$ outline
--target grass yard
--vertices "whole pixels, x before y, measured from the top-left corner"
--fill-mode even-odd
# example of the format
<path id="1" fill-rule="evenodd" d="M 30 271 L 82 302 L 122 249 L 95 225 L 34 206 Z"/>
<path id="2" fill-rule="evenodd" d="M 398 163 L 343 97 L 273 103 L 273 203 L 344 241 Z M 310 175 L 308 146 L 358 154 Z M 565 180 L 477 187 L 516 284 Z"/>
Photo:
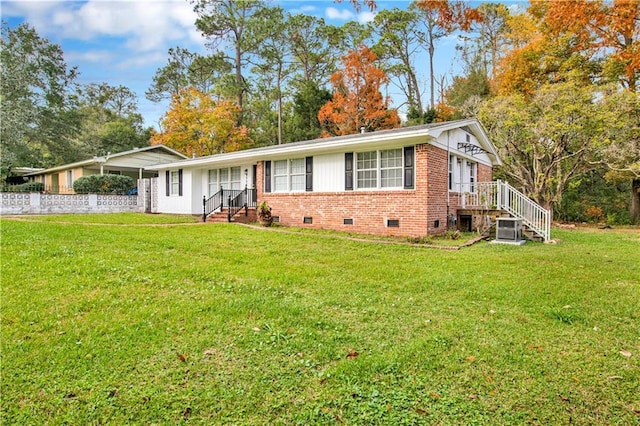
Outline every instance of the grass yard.
<path id="1" fill-rule="evenodd" d="M 554 230 L 558 245 L 528 244 L 520 247 L 479 243 L 458 252 L 315 236 L 313 232 L 280 233 L 226 224 L 189 225 L 189 221 L 132 214 L 88 216 L 28 221 L 1 219 L 1 424 L 424 424 L 638 424 L 640 420 L 640 232 L 636 230 Z"/>

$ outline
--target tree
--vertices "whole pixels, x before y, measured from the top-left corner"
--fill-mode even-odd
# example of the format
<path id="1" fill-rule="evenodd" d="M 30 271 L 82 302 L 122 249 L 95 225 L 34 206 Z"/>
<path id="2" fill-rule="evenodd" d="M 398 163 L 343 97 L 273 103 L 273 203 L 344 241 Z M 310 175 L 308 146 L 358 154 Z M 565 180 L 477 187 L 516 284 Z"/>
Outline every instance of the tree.
<path id="1" fill-rule="evenodd" d="M 223 52 L 224 43 L 229 43 L 233 51 L 232 55 L 228 58 L 233 65 L 236 103 L 240 110 L 238 117 L 238 124 L 242 125 L 242 112 L 248 87 L 245 79 L 244 70 L 248 62 L 248 57 L 255 52 L 263 40 L 258 31 L 252 31 L 255 26 L 263 24 L 262 16 L 258 13 L 266 7 L 262 0 L 195 0 L 195 11 L 199 17 L 196 21 L 196 26 L 210 41 L 211 46 L 219 52 Z"/>
<path id="2" fill-rule="evenodd" d="M 399 127 L 400 119 L 395 109 L 389 109 L 389 98 L 385 99 L 380 91 L 381 87 L 389 82 L 385 73 L 376 66 L 376 55 L 368 47 L 363 45 L 358 50 L 352 51 L 342 58 L 344 70 L 336 71 L 331 78 L 331 82 L 334 88 L 333 98 L 320 109 L 318 118 L 325 131 L 325 136 L 333 135 L 334 136 L 358 133 L 363 129 L 369 131 Z"/>
<path id="3" fill-rule="evenodd" d="M 397 85 L 402 91 L 407 99 L 408 109 L 422 111 L 422 96 L 414 63 L 420 40 L 425 39 L 419 28 L 419 15 L 413 10 L 404 11 L 396 8 L 392 10 L 384 10 L 379 12 L 374 19 L 372 28 L 378 35 L 378 40 L 373 48 L 383 64 L 385 72 L 396 79 Z"/>
<path id="4" fill-rule="evenodd" d="M 606 56 L 603 66 L 603 73 L 609 80 L 618 82 L 625 88 L 633 92 L 638 91 L 638 81 L 640 77 L 640 3 L 636 0 L 616 0 L 612 2 L 579 0 L 569 1 L 546 1 L 537 1 L 532 6 L 532 12 L 543 18 L 548 32 L 555 36 L 567 34 L 575 40 L 574 49 L 578 51 L 588 51 L 597 52 Z"/>
<path id="5" fill-rule="evenodd" d="M 7 22 L 2 22 L 2 35 L 0 49 L 0 138 L 2 149 L 0 164 L 4 177 L 11 167 L 24 165 L 39 166 L 48 166 L 77 160 L 77 152 L 72 143 L 72 136 L 76 133 L 78 126 L 78 118 L 75 112 L 75 101 L 74 92 L 77 69 L 67 67 L 60 47 L 39 36 L 37 32 L 26 23 L 11 29 Z"/>
<path id="6" fill-rule="evenodd" d="M 147 90 L 145 94 L 150 101 L 159 102 L 165 99 L 170 99 L 182 89 L 188 87 L 193 87 L 203 92 L 213 91 L 220 94 L 226 94 L 223 86 L 216 83 L 231 72 L 232 66 L 222 53 L 204 56 L 191 52 L 184 48 L 176 47 L 168 50 L 169 58 L 167 65 L 157 70 L 153 78 L 152 84 Z"/>
<path id="7" fill-rule="evenodd" d="M 81 124 L 78 135 L 74 139 L 78 148 L 84 157 L 103 155 L 109 152 L 120 152 L 143 146 L 148 146 L 150 142 L 150 129 L 143 129 L 143 118 L 138 111 L 138 100 L 136 95 L 128 88 L 124 86 L 112 86 L 106 83 L 97 84 L 93 83 L 80 88 L 78 113 L 81 119 Z"/>
<path id="8" fill-rule="evenodd" d="M 323 105 L 330 101 L 332 97 L 329 91 L 320 87 L 311 81 L 299 84 L 303 87 L 299 88 L 294 97 L 292 115 L 287 123 L 287 138 L 286 142 L 291 142 L 314 139 L 319 137 L 322 133 L 322 129 L 318 118 L 318 114 Z"/>
<path id="9" fill-rule="evenodd" d="M 602 94 L 599 103 L 601 109 L 606 115 L 607 124 L 604 128 L 602 135 L 596 148 L 596 160 L 605 165 L 609 170 L 604 177 L 611 181 L 631 181 L 631 192 L 630 215 L 632 222 L 640 224 L 640 99 L 638 95 L 627 90 L 613 90 Z"/>
<path id="10" fill-rule="evenodd" d="M 163 144 L 186 154 L 200 156 L 236 151 L 250 146 L 252 142 L 248 135 L 247 127 L 237 125 L 237 116 L 240 112 L 240 108 L 228 101 L 215 101 L 212 97 L 193 88 L 186 88 L 173 97 L 170 109 L 162 120 L 163 131 L 152 134 L 152 145 Z"/>
<path id="11" fill-rule="evenodd" d="M 573 82 L 548 84 L 536 90 L 532 96 L 517 93 L 492 99 L 480 110 L 480 118 L 497 148 L 504 163 L 503 172 L 518 187 L 527 195 L 547 209 L 553 208 L 554 204 L 560 201 L 569 180 L 593 167 L 590 162 L 594 146 L 598 143 L 606 123 L 603 117 L 599 106 L 594 103 L 595 92 L 593 87 L 582 87 Z"/>
<path id="12" fill-rule="evenodd" d="M 270 84 L 274 89 L 262 94 L 273 93 L 272 97 L 275 101 L 275 106 L 277 117 L 277 144 L 283 144 L 283 88 L 285 80 L 289 78 L 293 71 L 290 61 L 289 48 L 286 31 L 287 27 L 283 9 L 279 8 L 266 8 L 259 12 L 262 16 L 261 23 L 256 25 L 251 30 L 258 33 L 249 37 L 262 38 L 263 41 L 258 48 L 258 56 L 260 60 L 256 65 L 254 70 L 262 80 L 263 86 Z"/>
<path id="13" fill-rule="evenodd" d="M 294 67 L 298 71 L 292 78 L 293 84 L 304 86 L 309 82 L 317 85 L 325 83 L 328 78 L 335 70 L 338 54 L 339 38 L 340 30 L 336 27 L 325 24 L 324 20 L 305 15 L 292 15 L 287 19 L 287 35 Z"/>
<path id="14" fill-rule="evenodd" d="M 430 95 L 430 107 L 435 108 L 435 80 L 434 67 L 435 47 L 437 40 L 450 34 L 457 29 L 468 30 L 471 26 L 472 22 L 477 21 L 483 18 L 476 9 L 468 7 L 463 1 L 450 2 L 449 0 L 419 0 L 410 6 L 415 7 L 420 11 L 425 26 L 423 44 L 425 44 L 429 59 Z"/>

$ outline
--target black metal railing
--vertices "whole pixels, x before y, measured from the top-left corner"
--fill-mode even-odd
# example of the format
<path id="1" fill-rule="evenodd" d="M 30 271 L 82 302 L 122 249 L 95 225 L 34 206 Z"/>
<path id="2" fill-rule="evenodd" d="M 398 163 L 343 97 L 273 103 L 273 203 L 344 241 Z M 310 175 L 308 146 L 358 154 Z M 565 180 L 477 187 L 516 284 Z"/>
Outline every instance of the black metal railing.
<path id="1" fill-rule="evenodd" d="M 243 190 L 231 189 L 221 189 L 215 194 L 208 198 L 203 197 L 203 222 L 206 221 L 207 216 L 217 210 L 222 210 L 227 207 L 227 218 L 230 223 L 231 218 L 244 208 L 245 210 L 245 216 L 248 215 L 248 208 L 256 208 L 256 193 L 255 189 L 250 189 L 245 187 Z"/>

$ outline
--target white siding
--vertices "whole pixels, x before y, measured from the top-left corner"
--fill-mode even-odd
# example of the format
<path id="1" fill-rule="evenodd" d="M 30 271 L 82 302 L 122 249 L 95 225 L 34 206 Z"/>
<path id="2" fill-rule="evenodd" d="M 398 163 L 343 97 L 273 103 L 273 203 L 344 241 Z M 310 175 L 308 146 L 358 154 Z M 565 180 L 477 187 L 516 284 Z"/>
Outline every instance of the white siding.
<path id="1" fill-rule="evenodd" d="M 471 152 L 465 152 L 464 148 L 458 148 L 458 143 L 470 143 L 480 147 L 482 146 L 473 134 L 469 133 L 462 129 L 453 129 L 446 132 L 444 132 L 438 137 L 436 145 L 444 149 L 448 149 L 449 152 L 455 155 L 459 158 L 466 158 L 471 161 L 491 166 L 492 164 L 491 160 L 487 154 L 483 152 L 472 155 Z M 469 142 L 467 142 L 467 135 L 469 135 Z M 459 172 L 456 176 L 459 178 Z"/>
<path id="2" fill-rule="evenodd" d="M 345 172 L 345 156 L 343 152 L 338 154 L 318 155 L 313 157 L 313 192 L 333 192 L 344 191 L 345 182 L 344 178 Z"/>

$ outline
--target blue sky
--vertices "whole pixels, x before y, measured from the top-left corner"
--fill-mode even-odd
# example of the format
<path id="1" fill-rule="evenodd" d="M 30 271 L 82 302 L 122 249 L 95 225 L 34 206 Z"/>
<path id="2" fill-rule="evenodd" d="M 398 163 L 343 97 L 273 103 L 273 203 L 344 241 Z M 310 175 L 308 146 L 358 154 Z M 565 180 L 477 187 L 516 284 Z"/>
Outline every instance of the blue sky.
<path id="1" fill-rule="evenodd" d="M 152 103 L 145 98 L 144 93 L 151 83 L 156 70 L 167 63 L 169 47 L 179 46 L 197 52 L 206 53 L 205 41 L 194 25 L 196 17 L 188 0 L 96 0 L 80 1 L 58 0 L 34 0 L 1 1 L 1 17 L 13 27 L 25 21 L 35 28 L 40 35 L 61 46 L 65 54 L 66 64 L 77 67 L 80 73 L 79 82 L 83 84 L 106 82 L 111 85 L 125 85 L 139 95 L 139 109 L 145 120 L 146 125 L 158 128 L 158 122 L 167 109 L 167 103 Z M 373 19 L 374 14 L 364 7 L 358 13 L 348 0 L 337 3 L 332 0 L 295 1 L 289 0 L 277 0 L 272 3 L 278 5 L 293 13 L 297 12 L 324 18 L 328 24 L 339 25 L 351 20 L 366 22 Z M 450 75 L 457 70 L 455 56 L 456 36 L 439 41 L 436 52 L 437 60 L 436 75 Z M 409 5 L 408 1 L 378 1 L 378 10 L 396 7 L 403 9 Z M 428 89 L 426 59 L 416 68 L 424 70 L 423 77 L 425 94 Z M 393 98 L 393 87 L 389 93 Z"/>

